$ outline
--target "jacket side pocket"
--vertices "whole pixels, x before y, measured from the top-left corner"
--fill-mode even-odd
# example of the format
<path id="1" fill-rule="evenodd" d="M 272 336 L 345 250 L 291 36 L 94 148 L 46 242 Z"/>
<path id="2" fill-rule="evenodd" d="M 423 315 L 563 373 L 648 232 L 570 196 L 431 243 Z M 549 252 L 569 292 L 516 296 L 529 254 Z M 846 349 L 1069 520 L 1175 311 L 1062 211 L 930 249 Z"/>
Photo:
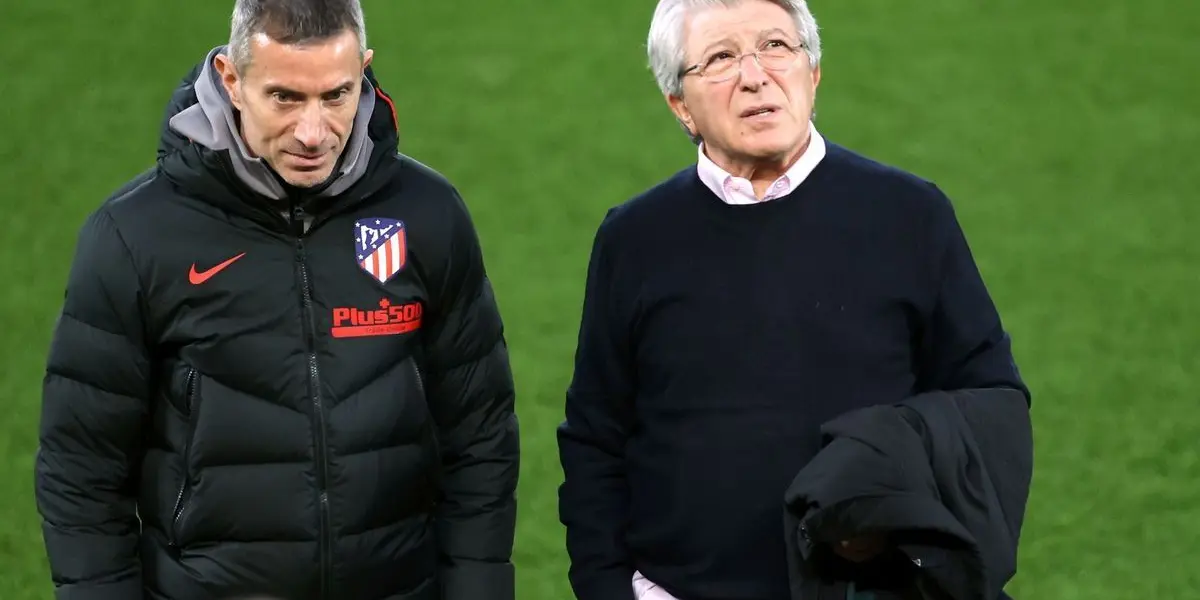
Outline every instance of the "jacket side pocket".
<path id="1" fill-rule="evenodd" d="M 409 360 L 419 396 L 418 400 L 426 419 L 425 427 L 427 428 L 428 442 L 431 447 L 431 464 L 428 473 L 428 482 L 431 487 L 432 496 L 429 500 L 432 509 L 440 503 L 440 489 L 442 482 L 442 459 L 441 444 L 437 423 L 430 404 L 431 400 L 426 389 L 423 374 L 417 356 L 411 356 Z"/>
<path id="2" fill-rule="evenodd" d="M 171 548 L 181 548 L 180 534 L 191 500 L 192 488 L 191 447 L 196 428 L 199 404 L 199 374 L 195 368 L 188 368 L 185 391 L 185 404 L 187 408 L 187 421 L 186 436 L 181 454 L 182 476 L 177 492 L 168 533 Z"/>

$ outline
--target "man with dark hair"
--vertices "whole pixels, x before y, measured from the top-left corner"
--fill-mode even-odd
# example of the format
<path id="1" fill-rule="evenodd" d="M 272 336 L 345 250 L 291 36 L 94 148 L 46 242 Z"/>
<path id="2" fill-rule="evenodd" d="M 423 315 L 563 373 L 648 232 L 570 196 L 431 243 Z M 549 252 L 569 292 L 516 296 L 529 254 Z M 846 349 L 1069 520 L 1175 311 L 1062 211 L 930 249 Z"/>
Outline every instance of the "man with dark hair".
<path id="1" fill-rule="evenodd" d="M 245 596 L 301 600 L 511 600 L 514 596 L 512 552 L 519 453 L 514 391 L 501 320 L 471 218 L 457 190 L 437 172 L 397 152 L 396 113 L 371 71 L 361 8 L 356 0 L 237 0 L 229 45 L 212 50 L 175 91 L 166 112 L 156 166 L 121 188 L 85 219 L 48 358 L 36 468 L 36 497 L 57 598 L 76 600 L 205 600 Z"/>

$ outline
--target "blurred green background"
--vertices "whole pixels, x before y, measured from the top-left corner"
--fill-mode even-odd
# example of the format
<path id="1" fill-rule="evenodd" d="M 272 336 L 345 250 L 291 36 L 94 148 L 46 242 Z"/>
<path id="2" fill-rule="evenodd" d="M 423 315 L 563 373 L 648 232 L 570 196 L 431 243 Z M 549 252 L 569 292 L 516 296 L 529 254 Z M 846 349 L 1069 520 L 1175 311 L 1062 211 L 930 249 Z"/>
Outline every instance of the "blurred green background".
<path id="1" fill-rule="evenodd" d="M 1198 149 L 1200 138 L 1200 3 L 1177 1 L 813 0 L 825 47 L 817 123 L 827 138 L 934 180 L 953 197 L 980 265 L 1015 341 L 1018 360 L 1035 393 L 1037 465 L 1017 577 L 1008 590 L 1019 599 L 1200 599 L 1200 241 L 1189 239 L 1200 224 Z M 604 211 L 694 160 L 694 151 L 667 111 L 645 66 L 644 43 L 654 1 L 500 2 L 366 0 L 365 6 L 378 75 L 400 110 L 401 149 L 443 172 L 459 186 L 474 212 L 508 328 L 519 398 L 524 450 L 516 560 L 521 600 L 570 599 L 555 490 L 561 478 L 554 437 L 570 372 L 590 237 Z M 2 223 L 0 398 L 0 599 L 51 598 L 31 479 L 44 357 L 78 224 L 112 189 L 153 162 L 163 105 L 176 82 L 207 50 L 226 39 L 230 1 L 1 0 L 0 39 Z"/>

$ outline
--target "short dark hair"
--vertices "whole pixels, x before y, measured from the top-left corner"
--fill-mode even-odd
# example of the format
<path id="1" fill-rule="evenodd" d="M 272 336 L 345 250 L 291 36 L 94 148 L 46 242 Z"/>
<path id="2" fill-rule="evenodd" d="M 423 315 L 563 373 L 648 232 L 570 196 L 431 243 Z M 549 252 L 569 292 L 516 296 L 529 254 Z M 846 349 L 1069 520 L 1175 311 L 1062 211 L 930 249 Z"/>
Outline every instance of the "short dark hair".
<path id="1" fill-rule="evenodd" d="M 366 51 L 366 34 L 363 13 L 359 0 L 236 0 L 231 19 L 231 29 L 228 53 L 239 72 L 251 63 L 250 40 L 255 34 L 264 33 L 276 42 L 287 44 L 300 44 L 328 39 L 350 29 L 357 35 L 362 53 Z"/>

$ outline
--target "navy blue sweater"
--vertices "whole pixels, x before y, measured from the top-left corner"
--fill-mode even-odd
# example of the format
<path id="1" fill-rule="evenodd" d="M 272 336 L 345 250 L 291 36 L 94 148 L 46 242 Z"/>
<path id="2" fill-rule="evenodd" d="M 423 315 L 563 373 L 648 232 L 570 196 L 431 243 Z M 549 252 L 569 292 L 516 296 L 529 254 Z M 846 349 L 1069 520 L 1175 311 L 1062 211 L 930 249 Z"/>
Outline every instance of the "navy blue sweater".
<path id="1" fill-rule="evenodd" d="M 787 600 L 788 590 L 783 533 L 783 494 L 789 482 L 820 447 L 819 426 L 843 412 L 875 404 L 896 402 L 921 391 L 986 386 L 1014 386 L 1025 392 L 1005 333 L 947 197 L 935 185 L 828 142 L 826 158 L 791 195 L 763 204 L 733 206 L 722 203 L 689 168 L 609 212 L 598 229 L 589 265 L 578 348 L 558 443 L 566 480 L 560 489 L 560 517 L 566 527 L 571 583 L 579 600 L 631 600 L 631 577 L 635 569 L 683 600 Z"/>

